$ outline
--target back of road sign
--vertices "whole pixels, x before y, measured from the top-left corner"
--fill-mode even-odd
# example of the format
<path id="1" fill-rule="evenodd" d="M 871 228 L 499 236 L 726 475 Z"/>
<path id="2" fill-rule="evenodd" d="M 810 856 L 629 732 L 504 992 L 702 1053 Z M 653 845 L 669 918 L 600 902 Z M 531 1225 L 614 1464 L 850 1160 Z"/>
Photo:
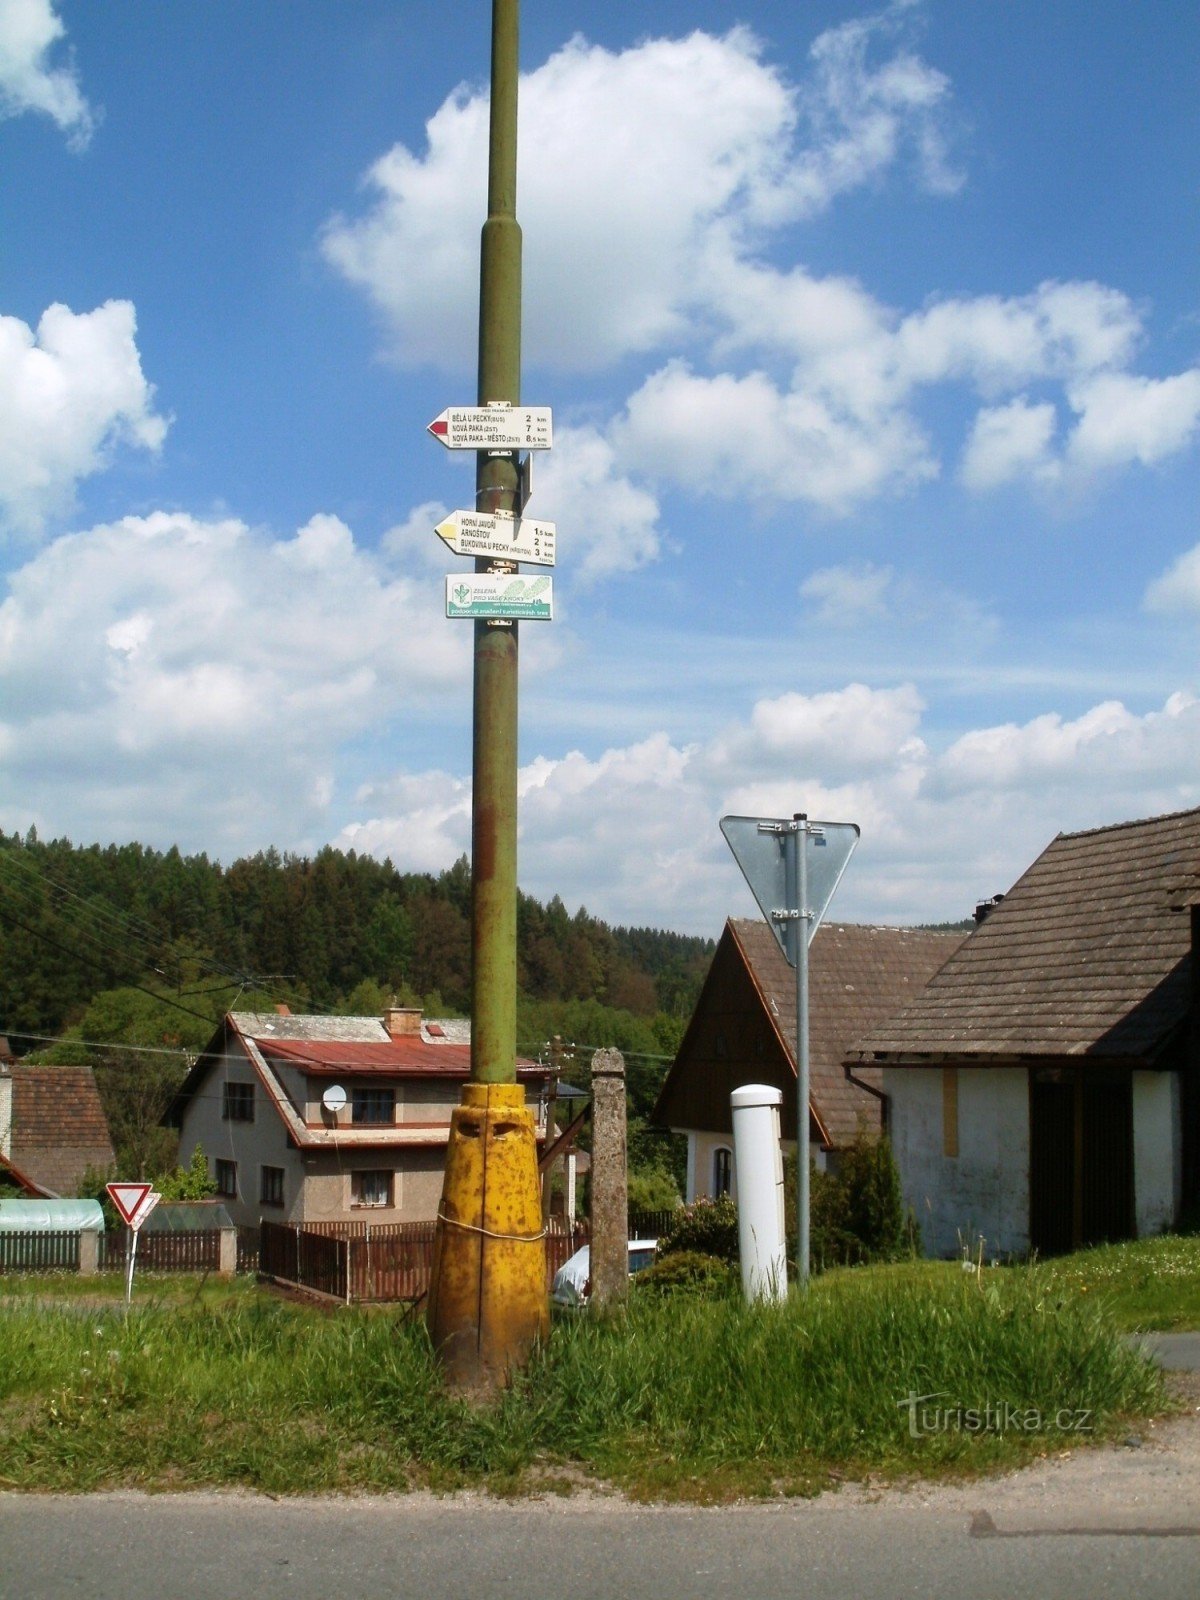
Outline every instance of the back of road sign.
<path id="1" fill-rule="evenodd" d="M 803 917 L 780 917 L 778 912 L 809 912 L 808 943 L 815 934 L 861 834 L 856 824 L 808 821 L 802 825 L 790 819 L 725 816 L 719 825 L 757 902 L 789 964 L 795 966 L 798 958 L 798 929 Z M 807 906 L 797 904 L 798 887 L 789 895 L 786 866 L 789 836 L 799 832 L 805 845 Z"/>

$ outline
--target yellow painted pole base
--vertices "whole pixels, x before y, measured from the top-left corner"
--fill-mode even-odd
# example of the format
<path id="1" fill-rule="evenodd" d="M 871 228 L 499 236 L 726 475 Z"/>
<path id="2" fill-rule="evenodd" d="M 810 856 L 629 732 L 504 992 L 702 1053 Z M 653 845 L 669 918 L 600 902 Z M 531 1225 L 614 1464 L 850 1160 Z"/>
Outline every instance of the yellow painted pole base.
<path id="1" fill-rule="evenodd" d="M 460 1105 L 453 1113 L 435 1245 L 427 1314 L 428 1328 L 449 1383 L 467 1389 L 495 1388 L 526 1362 L 535 1342 L 548 1334 L 549 1320 L 545 1252 L 534 1118 L 519 1084 L 465 1084 Z"/>

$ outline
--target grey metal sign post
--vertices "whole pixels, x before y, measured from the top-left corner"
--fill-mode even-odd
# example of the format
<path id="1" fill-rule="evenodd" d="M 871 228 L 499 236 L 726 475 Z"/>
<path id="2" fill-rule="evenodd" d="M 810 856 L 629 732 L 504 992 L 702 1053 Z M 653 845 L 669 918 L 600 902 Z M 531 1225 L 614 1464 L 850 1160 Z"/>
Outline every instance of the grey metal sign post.
<path id="1" fill-rule="evenodd" d="M 853 823 L 810 822 L 803 812 L 788 820 L 725 816 L 719 826 L 787 961 L 796 969 L 798 1279 L 802 1289 L 807 1287 L 810 1264 L 809 1233 L 810 1197 L 809 1109 L 810 1085 L 808 948 L 859 838 L 861 830 Z"/>

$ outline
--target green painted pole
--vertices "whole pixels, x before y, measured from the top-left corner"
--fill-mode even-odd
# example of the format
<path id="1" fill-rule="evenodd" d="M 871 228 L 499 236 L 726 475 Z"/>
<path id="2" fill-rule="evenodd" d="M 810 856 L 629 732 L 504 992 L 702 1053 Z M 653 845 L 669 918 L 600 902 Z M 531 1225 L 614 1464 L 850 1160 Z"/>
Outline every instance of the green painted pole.
<path id="1" fill-rule="evenodd" d="M 472 879 L 473 887 L 472 942 L 473 966 L 471 1074 L 451 1123 L 427 1310 L 428 1327 L 449 1382 L 466 1390 L 490 1390 L 503 1381 L 549 1333 L 545 1251 L 534 1120 L 516 1076 L 516 928 L 518 627 L 512 621 L 474 623 Z M 521 235 L 515 216 L 518 56 L 518 0 L 493 0 L 491 102 L 488 208 L 481 244 L 478 404 L 520 403 Z M 485 512 L 520 511 L 516 453 L 477 453 L 477 508 Z M 487 558 L 476 562 L 477 572 L 517 571 L 517 563 Z"/>
<path id="2" fill-rule="evenodd" d="M 516 979 L 518 624 L 474 623 L 473 815 L 472 820 L 473 922 L 472 1082 L 515 1083 Z M 481 241 L 478 403 L 520 402 L 521 326 L 521 232 L 516 219 L 517 104 L 519 0 L 493 0 L 488 210 Z M 477 509 L 488 512 L 517 510 L 517 455 L 480 453 L 477 459 Z M 489 558 L 476 560 L 477 572 L 516 571 L 516 564 Z"/>

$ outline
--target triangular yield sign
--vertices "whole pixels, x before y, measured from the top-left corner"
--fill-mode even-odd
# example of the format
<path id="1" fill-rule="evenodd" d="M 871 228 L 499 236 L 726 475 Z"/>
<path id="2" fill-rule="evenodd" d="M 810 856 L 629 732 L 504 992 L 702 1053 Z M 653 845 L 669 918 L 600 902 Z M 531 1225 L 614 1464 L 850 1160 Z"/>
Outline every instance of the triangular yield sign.
<path id="1" fill-rule="evenodd" d="M 148 1182 L 113 1182 L 105 1185 L 108 1195 L 124 1222 L 130 1226 L 134 1226 L 152 1190 L 152 1185 Z"/>
<path id="2" fill-rule="evenodd" d="M 813 938 L 859 838 L 859 827 L 851 823 L 809 821 L 804 832 L 807 892 L 807 906 L 798 905 L 798 884 L 787 881 L 787 838 L 796 831 L 795 820 L 729 816 L 720 819 L 720 828 L 789 965 L 797 966 L 800 918 L 780 914 L 808 911 L 808 943 Z"/>

